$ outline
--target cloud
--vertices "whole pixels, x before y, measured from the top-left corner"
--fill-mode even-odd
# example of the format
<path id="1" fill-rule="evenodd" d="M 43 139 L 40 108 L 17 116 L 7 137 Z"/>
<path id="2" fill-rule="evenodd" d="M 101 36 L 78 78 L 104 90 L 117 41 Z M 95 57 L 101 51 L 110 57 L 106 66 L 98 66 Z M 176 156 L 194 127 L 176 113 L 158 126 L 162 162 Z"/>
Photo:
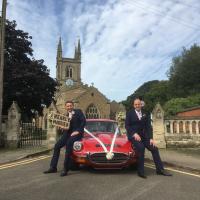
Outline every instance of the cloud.
<path id="1" fill-rule="evenodd" d="M 55 77 L 55 72 L 56 50 L 59 37 L 61 34 L 63 43 L 63 50 L 65 57 L 73 57 L 74 53 L 74 44 L 77 40 L 77 36 L 81 38 L 82 54 L 82 79 L 84 83 L 92 83 L 111 100 L 123 100 L 146 81 L 158 79 L 167 79 L 166 72 L 170 66 L 172 57 L 181 53 L 183 45 L 188 48 L 194 43 L 200 44 L 200 28 L 199 15 L 200 4 L 198 0 L 191 0 L 189 3 L 185 0 L 168 0 L 164 1 L 158 0 L 125 0 L 121 1 L 113 0 L 106 1 L 98 0 L 61 0 L 57 2 L 53 0 L 44 1 L 38 0 L 9 1 L 7 15 L 9 19 L 17 21 L 18 27 L 33 36 L 33 42 L 34 56 L 38 59 L 44 59 L 46 65 L 51 69 L 51 76 Z"/>

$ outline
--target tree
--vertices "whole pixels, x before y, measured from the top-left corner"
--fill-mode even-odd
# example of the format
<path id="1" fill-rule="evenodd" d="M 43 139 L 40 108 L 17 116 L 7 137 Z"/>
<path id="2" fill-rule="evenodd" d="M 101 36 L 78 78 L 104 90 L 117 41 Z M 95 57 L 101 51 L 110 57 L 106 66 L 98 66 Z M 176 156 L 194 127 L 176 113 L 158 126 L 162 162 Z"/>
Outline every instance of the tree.
<path id="1" fill-rule="evenodd" d="M 173 59 L 172 65 L 168 73 L 170 84 L 170 89 L 175 97 L 186 97 L 191 95 L 195 95 L 196 93 L 200 93 L 200 47 L 195 44 L 188 50 L 184 48 L 181 55 L 174 58 Z"/>
<path id="2" fill-rule="evenodd" d="M 153 85 L 159 82 L 158 80 L 152 80 L 154 81 L 150 81 L 145 83 L 137 89 L 134 93 L 129 96 L 128 96 L 126 100 L 122 102 L 123 104 L 126 108 L 128 111 L 131 107 L 132 109 L 132 100 L 133 102 L 134 98 L 138 97 L 142 97 L 143 98 L 146 92 L 148 92 L 152 86 Z"/>
<path id="3" fill-rule="evenodd" d="M 25 32 L 16 29 L 17 25 L 15 21 L 6 21 L 6 33 L 5 44 L 6 52 L 5 57 L 4 80 L 3 111 L 5 115 L 13 100 L 17 102 L 23 113 L 25 113 L 30 117 L 35 110 L 41 113 L 44 105 L 48 106 L 52 100 L 56 87 L 57 83 L 54 79 L 49 76 L 49 71 L 47 67 L 43 64 L 44 60 L 35 60 L 33 56 L 33 52 L 32 45 L 30 41 L 31 37 Z"/>
<path id="4" fill-rule="evenodd" d="M 164 104 L 165 115 L 168 116 L 173 116 L 177 114 L 177 112 L 183 111 L 185 109 L 198 106 L 200 105 L 200 94 L 197 94 L 197 95 L 186 97 L 188 98 L 173 98 L 166 102 L 165 106 Z"/>
<path id="5" fill-rule="evenodd" d="M 128 111 L 132 106 L 132 100 L 137 97 L 141 97 L 145 102 L 145 108 L 144 106 L 145 111 L 150 112 L 152 111 L 157 102 L 160 102 L 162 106 L 170 97 L 169 86 L 168 84 L 170 83 L 167 81 L 162 81 L 154 80 L 145 83 L 136 90 L 133 94 L 128 97 L 127 96 L 127 100 L 123 102 L 127 109 Z"/>

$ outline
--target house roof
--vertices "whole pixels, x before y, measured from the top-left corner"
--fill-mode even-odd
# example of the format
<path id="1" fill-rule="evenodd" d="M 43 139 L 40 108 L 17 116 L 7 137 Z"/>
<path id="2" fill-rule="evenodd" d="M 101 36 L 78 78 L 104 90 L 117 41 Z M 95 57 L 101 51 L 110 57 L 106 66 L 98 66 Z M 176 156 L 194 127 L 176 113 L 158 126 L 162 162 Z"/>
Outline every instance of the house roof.
<path id="1" fill-rule="evenodd" d="M 196 110 L 200 109 L 200 106 L 197 106 L 189 108 L 183 110 L 179 112 L 176 112 L 178 113 L 176 114 L 185 112 L 189 111 Z"/>

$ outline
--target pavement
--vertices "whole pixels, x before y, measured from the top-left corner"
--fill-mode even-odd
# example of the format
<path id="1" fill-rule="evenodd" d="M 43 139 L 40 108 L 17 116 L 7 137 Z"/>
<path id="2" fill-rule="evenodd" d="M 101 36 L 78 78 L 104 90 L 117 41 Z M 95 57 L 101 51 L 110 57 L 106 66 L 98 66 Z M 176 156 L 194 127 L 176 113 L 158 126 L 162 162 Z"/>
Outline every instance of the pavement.
<path id="1" fill-rule="evenodd" d="M 1 148 L 0 151 L 0 165 L 17 161 L 27 158 L 31 157 L 35 157 L 37 156 L 46 154 L 50 152 L 52 150 L 45 147 L 29 147 L 27 148 L 9 149 L 5 149 Z"/>
<path id="2" fill-rule="evenodd" d="M 161 158 L 163 162 L 165 167 L 171 167 L 179 169 L 182 169 L 200 174 L 200 148 L 198 149 L 161 149 L 159 150 Z M 46 147 L 34 147 L 32 148 L 28 147 L 30 148 L 18 149 L 11 149 L 13 150 L 5 149 L 0 149 L 0 165 L 20 160 L 31 157 L 39 156 L 40 155 L 49 154 L 51 151 L 51 149 L 47 149 Z M 146 149 L 145 156 L 145 162 L 148 163 L 153 164 L 152 156 L 150 152 Z"/>
<path id="3" fill-rule="evenodd" d="M 200 148 L 180 148 L 178 149 L 159 149 L 159 151 L 160 155 L 165 167 L 171 167 L 179 169 L 183 169 L 187 171 L 192 171 L 192 172 L 200 174 Z M 145 150 L 145 154 L 146 162 L 154 163 L 153 162 L 151 152 L 150 152 L 147 150 Z"/>

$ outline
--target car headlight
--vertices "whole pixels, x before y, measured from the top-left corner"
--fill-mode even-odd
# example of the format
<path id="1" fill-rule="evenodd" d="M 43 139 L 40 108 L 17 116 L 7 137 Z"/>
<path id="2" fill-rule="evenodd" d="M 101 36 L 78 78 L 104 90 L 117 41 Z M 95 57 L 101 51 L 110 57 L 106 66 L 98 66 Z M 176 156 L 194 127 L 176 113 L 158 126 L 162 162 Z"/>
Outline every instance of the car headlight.
<path id="1" fill-rule="evenodd" d="M 76 141 L 75 143 L 74 141 L 73 148 L 75 151 L 80 151 L 82 148 L 82 143 L 78 141 Z"/>

